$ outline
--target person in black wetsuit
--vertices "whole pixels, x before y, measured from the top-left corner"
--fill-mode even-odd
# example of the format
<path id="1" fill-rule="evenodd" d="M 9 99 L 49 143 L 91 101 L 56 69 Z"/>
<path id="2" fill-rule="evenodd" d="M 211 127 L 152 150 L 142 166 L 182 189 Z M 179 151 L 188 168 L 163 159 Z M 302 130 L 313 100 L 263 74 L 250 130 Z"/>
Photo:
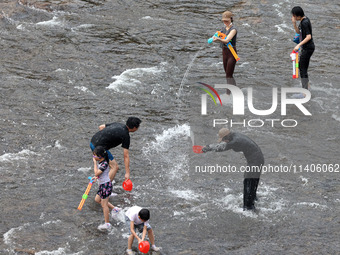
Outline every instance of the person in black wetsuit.
<path id="1" fill-rule="evenodd" d="M 227 128 L 223 128 L 219 130 L 219 137 L 218 144 L 211 144 L 203 147 L 202 152 L 214 151 L 219 152 L 225 151 L 231 149 L 237 152 L 242 151 L 247 161 L 247 169 L 251 170 L 253 171 L 244 171 L 244 187 L 243 206 L 244 210 L 255 210 L 256 193 L 261 173 L 261 170 L 264 163 L 264 158 L 262 152 L 260 148 L 255 142 L 245 135 L 235 132 L 230 132 Z"/>
<path id="2" fill-rule="evenodd" d="M 310 59 L 315 49 L 312 33 L 312 28 L 311 23 L 308 17 L 306 17 L 303 10 L 300 6 L 296 6 L 291 10 L 292 18 L 293 25 L 296 33 L 300 34 L 300 41 L 293 50 L 297 52 L 301 46 L 302 50 L 300 55 L 299 66 L 300 74 L 302 86 L 305 89 L 310 89 L 308 75 L 308 70 Z M 296 21 L 300 21 L 299 27 L 296 25 Z"/>
<path id="3" fill-rule="evenodd" d="M 141 122 L 140 118 L 134 117 L 129 117 L 126 124 L 119 123 L 115 123 L 105 124 L 99 126 L 100 131 L 97 132 L 92 138 L 90 143 L 90 147 L 92 151 L 98 146 L 103 146 L 107 152 L 109 157 L 110 163 L 110 168 L 109 177 L 112 182 L 119 168 L 118 164 L 109 150 L 122 144 L 124 155 L 124 161 L 126 173 L 125 176 L 125 180 L 130 179 L 129 156 L 130 137 L 129 133 L 137 131 Z"/>

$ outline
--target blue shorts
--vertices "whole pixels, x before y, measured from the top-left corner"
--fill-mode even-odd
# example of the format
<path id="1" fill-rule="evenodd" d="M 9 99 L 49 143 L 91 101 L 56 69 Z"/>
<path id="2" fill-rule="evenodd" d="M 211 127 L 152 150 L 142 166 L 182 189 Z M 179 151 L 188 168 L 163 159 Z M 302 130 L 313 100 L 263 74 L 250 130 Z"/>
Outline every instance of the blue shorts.
<path id="1" fill-rule="evenodd" d="M 108 150 L 106 150 L 106 151 L 108 155 L 110 161 L 111 159 L 111 162 L 114 158 L 110 151 Z M 95 146 L 91 143 L 90 142 L 90 147 L 92 151 L 95 149 Z"/>

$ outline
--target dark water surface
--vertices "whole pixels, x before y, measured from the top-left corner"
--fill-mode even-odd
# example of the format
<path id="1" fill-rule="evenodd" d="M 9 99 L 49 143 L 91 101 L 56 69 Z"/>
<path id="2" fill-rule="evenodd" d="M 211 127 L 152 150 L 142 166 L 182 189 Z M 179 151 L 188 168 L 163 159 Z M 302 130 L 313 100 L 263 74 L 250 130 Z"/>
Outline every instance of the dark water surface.
<path id="1" fill-rule="evenodd" d="M 125 254 L 128 233 L 120 219 L 111 221 L 114 227 L 109 233 L 98 232 L 97 226 L 103 222 L 102 208 L 93 201 L 97 187 L 93 187 L 82 211 L 76 209 L 87 186 L 87 177 L 93 174 L 89 141 L 101 123 L 125 122 L 128 116 L 139 116 L 143 121 L 141 128 L 131 135 L 130 159 L 134 188 L 132 192 L 126 192 L 120 187 L 124 177 L 123 151 L 119 148 L 112 150 L 121 168 L 116 177 L 115 191 L 119 195 L 109 199 L 112 203 L 126 209 L 133 205 L 139 205 L 150 209 L 157 245 L 163 247 L 162 254 L 339 254 L 340 195 L 339 172 L 329 170 L 329 164 L 339 164 L 340 98 L 339 75 L 339 17 L 340 7 L 338 1 L 300 1 L 301 5 L 312 22 L 316 50 L 311 61 L 309 72 L 313 98 L 305 105 L 313 116 L 305 116 L 294 106 L 288 106 L 287 116 L 282 116 L 279 108 L 270 116 L 260 116 L 261 119 L 295 119 L 299 124 L 294 128 L 284 128 L 279 123 L 273 127 L 267 124 L 260 128 L 238 125 L 231 129 L 246 134 L 259 144 L 264 154 L 266 163 L 275 166 L 300 166 L 313 168 L 313 164 L 326 164 L 326 171 L 275 173 L 263 173 L 259 187 L 256 213 L 242 211 L 242 173 L 204 173 L 196 171 L 197 166 L 230 165 L 239 168 L 246 164 L 243 155 L 235 152 L 195 154 L 191 151 L 192 142 L 202 145 L 215 142 L 219 127 L 212 128 L 213 118 L 231 118 L 231 108 L 214 106 L 209 100 L 209 116 L 200 116 L 201 91 L 196 82 L 205 82 L 212 85 L 225 82 L 220 50 L 217 44 L 210 46 L 205 42 L 216 30 L 221 28 L 220 13 L 228 9 L 236 14 L 234 23 L 238 29 L 238 52 L 241 59 L 236 65 L 235 76 L 238 85 L 245 92 L 249 86 L 254 88 L 254 105 L 261 110 L 271 108 L 271 88 L 300 87 L 300 81 L 291 79 L 291 61 L 289 55 L 294 47 L 290 10 L 296 4 L 292 1 L 161 1 L 49 0 L 43 1 L 25 0 L 2 0 L 0 4 L 0 128 L 0 197 L 1 206 L 0 229 L 0 254 Z M 240 121 L 259 118 L 246 110 L 245 115 L 234 119 Z M 136 240 L 133 247 L 137 251 Z"/>

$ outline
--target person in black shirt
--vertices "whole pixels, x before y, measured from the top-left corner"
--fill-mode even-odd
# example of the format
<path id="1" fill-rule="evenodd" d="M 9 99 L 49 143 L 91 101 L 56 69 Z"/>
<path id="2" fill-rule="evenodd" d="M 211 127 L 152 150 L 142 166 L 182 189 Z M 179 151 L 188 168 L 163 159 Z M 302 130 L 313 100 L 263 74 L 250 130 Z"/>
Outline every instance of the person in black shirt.
<path id="1" fill-rule="evenodd" d="M 218 134 L 219 136 L 218 144 L 211 144 L 203 147 L 202 152 L 204 153 L 210 151 L 221 152 L 226 151 L 231 149 L 237 152 L 243 152 L 244 155 L 247 161 L 247 166 L 244 173 L 244 184 L 243 207 L 244 210 L 255 210 L 255 201 L 257 198 L 256 194 L 259 181 L 263 164 L 264 164 L 264 157 L 260 148 L 256 143 L 247 136 L 240 133 L 235 132 L 231 132 L 226 128 L 220 129 Z"/>
<path id="2" fill-rule="evenodd" d="M 291 12 L 292 16 L 292 20 L 295 32 L 300 34 L 300 41 L 293 50 L 297 52 L 301 46 L 302 50 L 300 55 L 299 66 L 300 74 L 302 86 L 305 89 L 310 89 L 308 75 L 308 70 L 310 59 L 315 49 L 315 46 L 313 40 L 311 23 L 308 17 L 306 17 L 303 10 L 300 6 L 295 6 Z M 299 27 L 296 26 L 296 21 L 300 21 Z"/>
<path id="3" fill-rule="evenodd" d="M 126 173 L 125 176 L 125 180 L 130 179 L 129 156 L 130 137 L 129 133 L 137 131 L 141 122 L 140 118 L 133 117 L 129 117 L 125 125 L 120 123 L 116 123 L 104 124 L 99 126 L 100 131 L 98 131 L 92 138 L 90 144 L 92 152 L 96 146 L 103 146 L 107 152 L 109 157 L 110 163 L 110 169 L 109 176 L 111 181 L 113 180 L 119 168 L 118 164 L 109 150 L 122 144 L 124 155 L 124 161 Z"/>

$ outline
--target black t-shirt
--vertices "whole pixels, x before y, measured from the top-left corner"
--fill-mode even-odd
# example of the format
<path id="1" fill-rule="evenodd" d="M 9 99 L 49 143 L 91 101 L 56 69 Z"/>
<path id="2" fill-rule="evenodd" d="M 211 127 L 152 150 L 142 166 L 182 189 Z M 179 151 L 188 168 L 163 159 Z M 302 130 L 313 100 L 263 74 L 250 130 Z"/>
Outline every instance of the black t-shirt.
<path id="1" fill-rule="evenodd" d="M 300 22 L 299 27 L 300 32 L 301 30 L 301 41 L 305 39 L 308 34 L 310 34 L 312 37 L 312 28 L 311 23 L 308 17 L 306 17 Z M 302 46 L 303 49 L 311 47 L 314 47 L 313 36 L 310 41 L 303 45 Z"/>
<path id="2" fill-rule="evenodd" d="M 92 137 L 91 142 L 95 147 L 98 146 L 102 146 L 107 150 L 108 150 L 122 144 L 122 148 L 129 149 L 130 142 L 130 138 L 128 129 L 126 125 L 125 124 L 117 123 L 109 123 L 111 124 L 106 124 L 106 127 L 100 131 L 99 131 Z"/>

